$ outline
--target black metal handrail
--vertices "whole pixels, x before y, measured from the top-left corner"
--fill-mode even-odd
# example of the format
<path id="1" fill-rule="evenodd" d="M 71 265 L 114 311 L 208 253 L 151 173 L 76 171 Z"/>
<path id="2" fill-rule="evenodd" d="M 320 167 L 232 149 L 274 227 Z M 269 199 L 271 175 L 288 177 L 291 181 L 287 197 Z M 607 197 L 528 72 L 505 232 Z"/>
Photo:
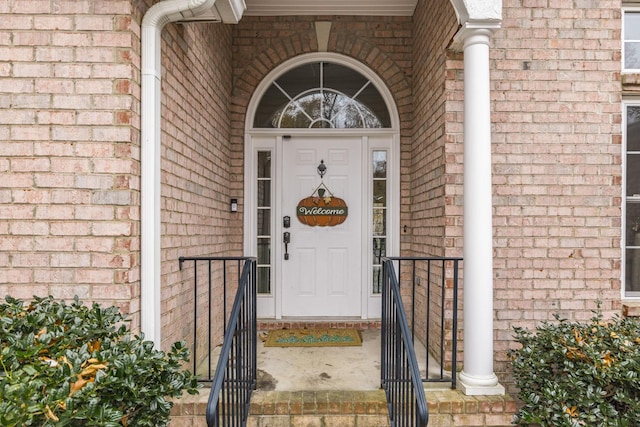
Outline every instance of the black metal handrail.
<path id="1" fill-rule="evenodd" d="M 458 257 L 389 257 L 388 259 L 397 262 L 399 283 L 410 281 L 411 288 L 410 301 L 410 317 L 409 321 L 412 339 L 415 344 L 416 328 L 422 332 L 421 340 L 427 349 L 425 364 L 425 375 L 421 380 L 428 382 L 450 383 L 452 389 L 456 389 L 457 365 L 458 309 L 459 273 L 460 265 L 463 259 Z M 416 307 L 419 303 L 426 306 L 425 317 L 421 319 L 416 318 Z M 435 358 L 436 369 L 430 369 L 430 355 Z M 409 264 L 410 271 L 405 275 L 404 264 Z M 444 370 L 448 365 L 448 373 Z M 415 326 L 420 321 L 420 327 Z M 422 292 L 417 291 L 422 287 Z M 421 277 L 425 283 L 421 283 Z M 450 339 L 445 340 L 448 335 Z"/>
<path id="2" fill-rule="evenodd" d="M 383 258 L 382 310 L 381 386 L 385 391 L 387 399 L 390 419 L 392 426 L 423 427 L 428 424 L 428 409 L 424 390 L 408 323 L 401 296 L 398 282 L 393 263 L 389 258 Z"/>
<path id="3" fill-rule="evenodd" d="M 212 384 L 206 411 L 206 418 L 208 427 L 217 426 L 245 426 L 248 415 L 251 395 L 256 386 L 257 366 L 257 332 L 256 309 L 256 259 L 248 259 L 244 266 L 238 290 L 230 316 Z"/>
<path id="4" fill-rule="evenodd" d="M 207 372 L 204 376 L 200 375 L 200 380 L 212 382 L 206 412 L 207 426 L 246 426 L 251 395 L 256 386 L 257 362 L 257 327 L 256 306 L 257 302 L 256 283 L 256 259 L 244 257 L 180 257 L 180 269 L 186 261 L 194 261 L 194 283 L 196 303 L 198 294 L 198 262 L 205 262 L 207 267 L 208 281 L 208 300 L 209 311 L 207 325 L 208 344 L 208 352 L 203 359 L 206 363 Z M 221 274 L 224 338 L 214 373 L 211 372 L 212 360 L 212 333 L 211 316 L 213 296 L 212 292 L 213 270 Z M 236 295 L 228 319 L 226 313 L 227 292 L 232 292 L 227 283 L 229 274 L 237 274 L 238 282 Z M 198 316 L 194 314 L 194 340 L 198 338 Z M 194 342 L 194 372 L 196 372 L 198 361 L 195 351 L 198 347 L 198 343 Z M 222 266 L 221 270 L 216 268 L 218 263 Z M 237 271 L 234 271 L 234 263 L 237 263 Z M 227 272 L 229 264 L 233 267 Z"/>
<path id="5" fill-rule="evenodd" d="M 228 317 L 227 313 L 229 308 L 228 299 L 239 286 L 243 267 L 250 258 L 244 257 L 218 257 L 199 256 L 195 257 L 179 257 L 179 269 L 183 270 L 186 263 L 192 263 L 186 267 L 192 266 L 193 288 L 193 346 L 192 351 L 193 371 L 198 377 L 200 382 L 208 383 L 212 381 L 215 352 L 214 352 L 227 328 Z"/>

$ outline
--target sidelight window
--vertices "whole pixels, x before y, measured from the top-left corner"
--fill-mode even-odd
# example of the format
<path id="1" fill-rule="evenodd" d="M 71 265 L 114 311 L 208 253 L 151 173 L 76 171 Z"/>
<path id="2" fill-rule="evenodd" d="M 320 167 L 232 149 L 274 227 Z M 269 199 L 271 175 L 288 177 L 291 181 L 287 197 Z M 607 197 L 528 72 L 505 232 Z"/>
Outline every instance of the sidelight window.
<path id="1" fill-rule="evenodd" d="M 257 198 L 257 289 L 259 294 L 271 294 L 271 275 L 272 271 L 271 254 L 271 229 L 272 207 L 271 195 L 272 189 L 271 158 L 271 151 L 258 151 Z"/>
<path id="2" fill-rule="evenodd" d="M 387 190 L 388 186 L 387 167 L 387 151 L 377 150 L 373 152 L 373 197 L 372 204 L 373 208 L 372 215 L 373 253 L 373 294 L 377 294 L 381 293 L 382 285 L 382 263 L 381 259 L 387 255 L 387 211 L 388 207 L 387 202 Z"/>

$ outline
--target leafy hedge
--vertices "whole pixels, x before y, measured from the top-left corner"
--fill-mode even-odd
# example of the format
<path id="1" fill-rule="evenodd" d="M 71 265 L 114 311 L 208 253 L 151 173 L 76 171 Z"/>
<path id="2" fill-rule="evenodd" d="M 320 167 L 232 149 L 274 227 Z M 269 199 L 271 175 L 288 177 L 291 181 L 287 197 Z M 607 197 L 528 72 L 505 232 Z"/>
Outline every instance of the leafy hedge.
<path id="1" fill-rule="evenodd" d="M 0 426 L 164 426 L 168 424 L 171 402 L 165 398 L 181 396 L 183 391 L 196 394 L 197 381 L 191 373 L 182 369 L 182 364 L 189 358 L 189 352 L 182 343 L 176 343 L 168 353 L 155 350 L 152 342 L 144 341 L 142 336 L 131 336 L 126 325 L 126 319 L 115 307 L 103 308 L 96 304 L 89 307 L 83 305 L 77 298 L 69 305 L 51 298 L 34 298 L 33 303 L 7 297 L 0 307 Z"/>
<path id="2" fill-rule="evenodd" d="M 537 424 L 541 426 L 562 426 L 573 427 L 584 426 L 615 427 L 640 426 L 640 323 L 634 319 L 617 317 L 607 323 L 599 311 L 594 314 L 590 322 L 582 323 L 561 320 L 556 316 L 557 323 L 543 322 L 534 333 L 522 328 L 515 328 L 516 340 L 523 347 L 510 351 L 516 384 L 519 389 L 519 397 L 524 404 L 516 416 L 515 423 L 520 425 Z"/>

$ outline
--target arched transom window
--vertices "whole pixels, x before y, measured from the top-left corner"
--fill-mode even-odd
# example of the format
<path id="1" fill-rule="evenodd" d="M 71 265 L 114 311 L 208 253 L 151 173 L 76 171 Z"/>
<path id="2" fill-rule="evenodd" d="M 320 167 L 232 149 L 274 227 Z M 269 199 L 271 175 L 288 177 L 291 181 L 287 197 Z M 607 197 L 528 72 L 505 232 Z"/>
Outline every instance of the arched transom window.
<path id="1" fill-rule="evenodd" d="M 254 128 L 391 128 L 390 115 L 386 104 L 380 93 L 370 80 L 355 70 L 337 63 L 327 62 L 314 62 L 299 66 L 285 73 L 275 80 L 262 96 L 254 117 Z"/>

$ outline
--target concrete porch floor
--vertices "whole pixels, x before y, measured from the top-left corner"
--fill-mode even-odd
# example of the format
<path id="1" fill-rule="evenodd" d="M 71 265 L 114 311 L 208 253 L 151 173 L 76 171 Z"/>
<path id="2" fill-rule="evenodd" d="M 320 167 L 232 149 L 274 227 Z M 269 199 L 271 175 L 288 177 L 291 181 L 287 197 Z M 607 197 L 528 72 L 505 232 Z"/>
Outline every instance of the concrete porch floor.
<path id="1" fill-rule="evenodd" d="M 380 329 L 362 330 L 362 346 L 326 347 L 265 347 L 261 339 L 258 343 L 257 356 L 258 379 L 257 390 L 291 391 L 349 390 L 358 391 L 378 390 L 380 386 L 381 334 Z M 419 367 L 424 376 L 426 364 L 426 350 L 421 345 L 416 350 Z M 430 360 L 429 365 L 432 376 L 440 373 L 434 361 Z M 435 386 L 444 389 L 450 387 L 450 383 L 442 383 Z M 261 332 L 261 337 L 268 332 Z"/>

